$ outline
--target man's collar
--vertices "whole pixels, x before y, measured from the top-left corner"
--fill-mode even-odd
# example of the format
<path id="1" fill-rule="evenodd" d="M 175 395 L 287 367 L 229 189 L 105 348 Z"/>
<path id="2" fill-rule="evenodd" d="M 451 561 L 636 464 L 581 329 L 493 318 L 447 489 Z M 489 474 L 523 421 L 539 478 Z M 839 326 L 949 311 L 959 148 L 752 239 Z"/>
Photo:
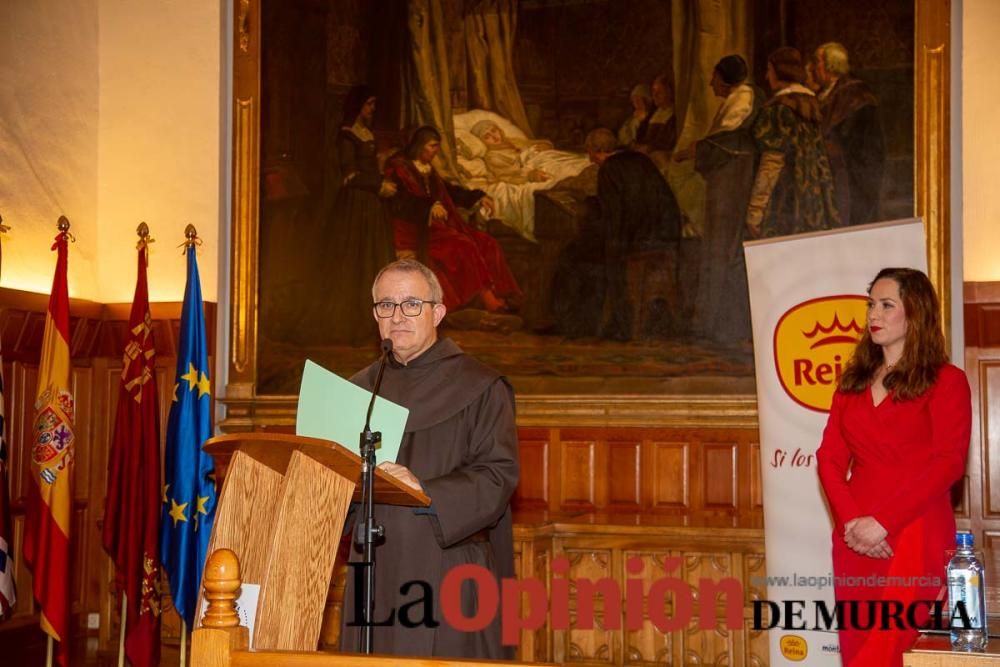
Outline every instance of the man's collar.
<path id="1" fill-rule="evenodd" d="M 400 368 L 417 368 L 429 365 L 448 357 L 464 354 L 460 347 L 451 339 L 446 337 L 439 337 L 431 346 L 414 358 L 410 359 L 407 364 L 403 364 L 397 360 L 394 356 L 390 356 L 390 362 L 393 367 Z"/>

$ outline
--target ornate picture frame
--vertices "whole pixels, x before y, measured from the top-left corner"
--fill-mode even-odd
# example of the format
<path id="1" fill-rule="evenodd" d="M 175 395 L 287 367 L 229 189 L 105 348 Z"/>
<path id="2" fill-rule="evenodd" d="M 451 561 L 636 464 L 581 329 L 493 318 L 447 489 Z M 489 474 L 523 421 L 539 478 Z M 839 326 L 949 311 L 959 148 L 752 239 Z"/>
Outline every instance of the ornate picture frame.
<path id="1" fill-rule="evenodd" d="M 296 396 L 290 395 L 265 395 L 258 393 L 259 290 L 261 147 L 261 0 L 237 0 L 234 7 L 232 119 L 232 174 L 231 265 L 229 297 L 230 344 L 228 382 L 225 391 L 226 416 L 221 426 L 226 431 L 242 431 L 294 424 Z M 951 0 L 923 0 L 914 3 L 914 211 L 926 224 L 929 274 L 942 298 L 942 318 L 950 331 L 950 120 Z M 518 396 L 518 423 L 524 425 L 571 426 L 727 426 L 751 428 L 756 426 L 756 402 L 754 394 L 697 394 L 643 395 L 625 392 L 612 394 L 527 394 Z"/>

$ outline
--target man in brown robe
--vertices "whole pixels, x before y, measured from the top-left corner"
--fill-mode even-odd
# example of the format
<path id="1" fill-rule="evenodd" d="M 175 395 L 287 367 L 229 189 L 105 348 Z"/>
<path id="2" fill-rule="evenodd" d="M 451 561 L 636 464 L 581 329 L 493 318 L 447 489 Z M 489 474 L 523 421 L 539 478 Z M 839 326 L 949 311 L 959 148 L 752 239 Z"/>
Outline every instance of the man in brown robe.
<path id="1" fill-rule="evenodd" d="M 822 113 L 822 129 L 833 176 L 837 207 L 844 225 L 856 225 L 879 221 L 880 194 L 886 158 L 885 142 L 879 115 L 878 100 L 867 84 L 851 76 L 848 52 L 844 46 L 836 42 L 829 42 L 818 47 L 815 54 L 817 77 L 823 88 L 817 93 Z"/>
<path id="2" fill-rule="evenodd" d="M 518 481 L 519 471 L 513 390 L 503 376 L 468 356 L 450 339 L 437 337 L 437 328 L 446 313 L 440 285 L 432 271 L 415 260 L 405 259 L 390 264 L 377 275 L 373 288 L 374 310 L 382 338 L 394 341 L 378 394 L 411 410 L 396 463 L 385 462 L 379 466 L 413 488 L 422 488 L 432 501 L 430 508 L 416 509 L 375 504 L 376 522 L 385 527 L 385 540 L 376 549 L 376 586 L 374 622 L 393 621 L 373 628 L 374 653 L 419 656 L 510 658 L 513 652 L 501 646 L 499 609 L 487 629 L 468 633 L 449 626 L 441 611 L 440 582 L 456 566 L 470 564 L 486 568 L 499 579 L 513 576 L 512 520 L 509 500 Z M 349 568 L 344 600 L 341 645 L 344 651 L 358 651 L 361 628 L 350 624 L 361 620 L 362 600 L 355 600 L 355 583 L 363 580 L 361 566 Z M 476 587 L 468 582 L 462 586 L 461 607 L 464 617 L 474 617 L 479 603 Z M 379 365 L 376 361 L 351 379 L 366 389 L 373 388 Z M 350 562 L 362 561 L 361 547 L 352 544 Z"/>

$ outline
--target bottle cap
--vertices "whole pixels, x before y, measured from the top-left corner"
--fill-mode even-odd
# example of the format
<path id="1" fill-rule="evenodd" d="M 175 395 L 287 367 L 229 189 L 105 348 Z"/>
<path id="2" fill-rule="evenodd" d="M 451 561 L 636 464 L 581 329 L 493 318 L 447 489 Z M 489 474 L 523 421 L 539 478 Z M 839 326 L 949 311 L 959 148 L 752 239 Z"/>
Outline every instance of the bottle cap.
<path id="1" fill-rule="evenodd" d="M 974 537 L 972 533 L 963 531 L 956 533 L 956 545 L 961 548 L 971 548 L 974 544 Z"/>

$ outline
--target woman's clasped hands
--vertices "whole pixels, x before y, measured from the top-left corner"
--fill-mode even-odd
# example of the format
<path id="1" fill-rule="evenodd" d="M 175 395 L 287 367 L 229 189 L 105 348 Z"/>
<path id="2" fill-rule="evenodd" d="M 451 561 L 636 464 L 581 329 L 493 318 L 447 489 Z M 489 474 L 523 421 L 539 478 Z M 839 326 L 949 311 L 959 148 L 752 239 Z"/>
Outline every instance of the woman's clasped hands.
<path id="1" fill-rule="evenodd" d="M 874 558 L 887 559 L 893 556 L 893 551 L 887 541 L 888 532 L 873 516 L 864 516 L 850 520 L 844 524 L 844 539 L 849 548 L 860 554 Z"/>

